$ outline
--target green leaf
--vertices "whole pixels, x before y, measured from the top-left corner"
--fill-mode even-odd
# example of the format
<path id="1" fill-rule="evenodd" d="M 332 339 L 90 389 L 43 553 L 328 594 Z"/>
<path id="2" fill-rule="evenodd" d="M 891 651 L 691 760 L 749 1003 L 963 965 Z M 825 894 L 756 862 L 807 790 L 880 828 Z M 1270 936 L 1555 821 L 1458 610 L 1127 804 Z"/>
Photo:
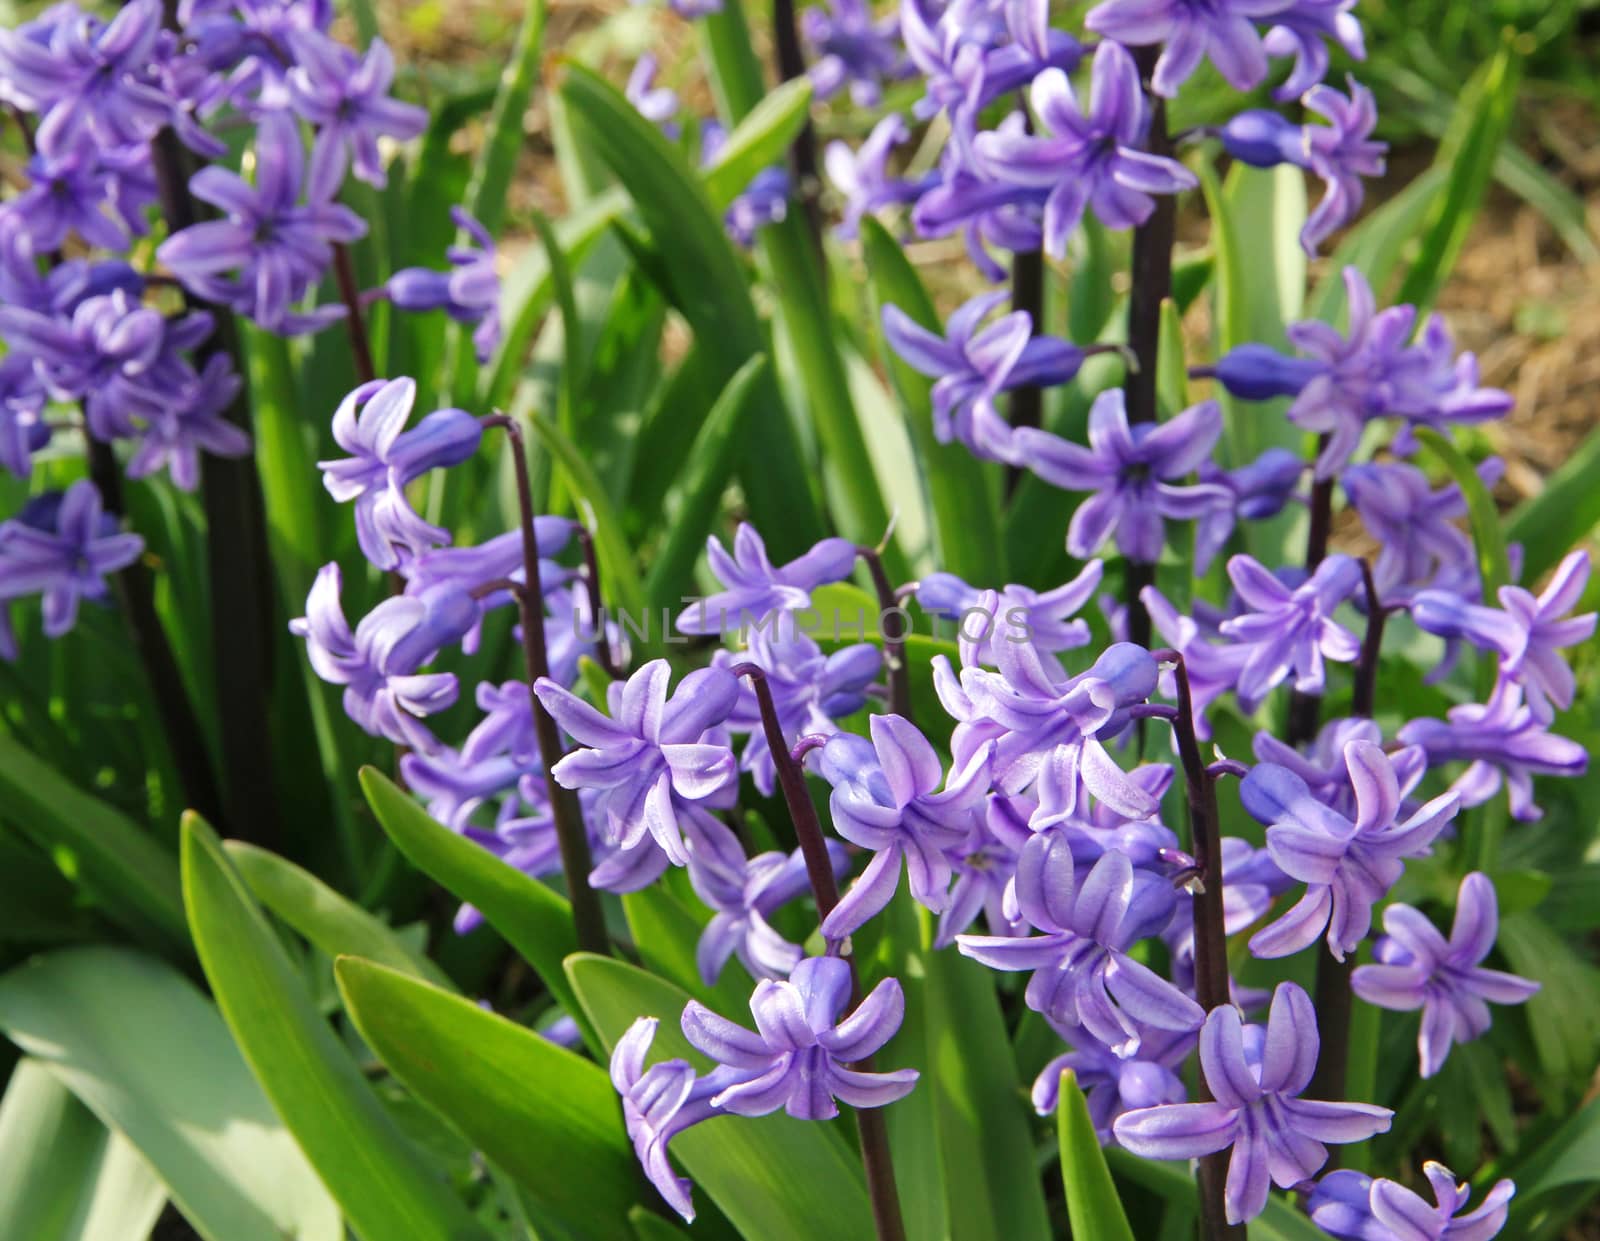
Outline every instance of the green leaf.
<path id="1" fill-rule="evenodd" d="M 1570 548 L 1587 538 L 1600 523 L 1600 489 L 1594 481 L 1600 471 L 1600 428 L 1587 434 L 1578 448 L 1546 479 L 1540 492 L 1511 511 L 1505 527 L 1505 540 L 1523 544 L 1523 580 L 1536 584 Z"/>
<path id="2" fill-rule="evenodd" d="M 711 166 L 705 170 L 703 178 L 707 194 L 714 208 L 724 212 L 758 173 L 785 160 L 789 148 L 808 121 L 813 89 L 809 79 L 802 77 L 785 82 L 769 93 L 735 125 Z"/>
<path id="3" fill-rule="evenodd" d="M 462 1132 L 483 1154 L 515 1179 L 541 1209 L 583 1238 L 629 1240 L 631 1233 L 626 1212 L 639 1196 L 640 1178 L 623 1127 L 617 1097 L 605 1069 L 465 999 L 372 962 L 345 955 L 336 962 L 338 985 L 356 1026 L 376 1054 L 405 1086 Z"/>
<path id="4" fill-rule="evenodd" d="M 1198 1185 L 1185 1162 L 1143 1159 L 1119 1148 L 1109 1148 L 1104 1152 L 1107 1163 L 1118 1176 L 1150 1190 L 1165 1199 L 1198 1214 Z M 1327 1241 L 1325 1233 L 1281 1197 L 1271 1194 L 1262 1214 L 1248 1224 L 1250 1241 Z"/>
<path id="5" fill-rule="evenodd" d="M 653 614 L 677 607 L 692 578 L 694 565 L 716 520 L 722 497 L 742 449 L 745 428 L 767 375 L 766 355 L 756 354 L 735 372 L 717 399 L 695 439 L 693 450 L 687 458 L 679 505 L 671 512 L 664 542 L 656 554 L 644 585 L 644 595 Z"/>
<path id="6" fill-rule="evenodd" d="M 269 851 L 242 841 L 225 842 L 226 853 L 257 901 L 330 958 L 345 954 L 358 955 L 453 991 L 455 985 L 426 955 L 409 947 L 386 924 L 346 898 L 297 865 Z"/>
<path id="7" fill-rule="evenodd" d="M 570 905 L 562 896 L 434 820 L 425 810 L 381 772 L 368 766 L 360 772 L 360 782 L 378 822 L 401 853 L 416 867 L 461 900 L 475 907 L 531 966 L 562 1006 L 583 1024 L 581 1012 L 562 966 L 563 959 L 577 948 Z"/>
<path id="8" fill-rule="evenodd" d="M 537 77 L 548 9 L 547 0 L 528 0 L 518 37 L 500 81 L 488 127 L 488 137 L 481 148 L 465 200 L 468 212 L 492 235 L 497 234 L 504 219 L 507 193 L 517 160 L 525 146 L 524 119 Z"/>
<path id="9" fill-rule="evenodd" d="M 1473 466 L 1452 442 L 1431 428 L 1419 427 L 1415 429 L 1416 438 L 1450 475 L 1464 496 L 1485 596 L 1491 598 L 1511 579 L 1505 536 L 1494 501 Z"/>
<path id="10" fill-rule="evenodd" d="M 1339 322 L 1347 309 L 1342 271 L 1349 265 L 1357 268 L 1374 288 L 1384 287 L 1407 247 L 1421 231 L 1448 179 L 1448 168 L 1436 165 L 1414 180 L 1391 199 L 1375 209 L 1347 233 L 1328 262 L 1326 275 L 1318 282 L 1306 304 L 1304 317 L 1332 324 Z"/>
<path id="11" fill-rule="evenodd" d="M 691 1241 L 690 1235 L 681 1228 L 659 1215 L 649 1211 L 642 1207 L 635 1207 L 630 1212 L 630 1218 L 637 1241 Z"/>
<path id="12" fill-rule="evenodd" d="M 141 1241 L 148 1236 L 168 1199 L 163 1185 L 134 1146 L 120 1134 L 108 1131 L 43 1062 L 26 1057 L 14 1067 L 0 1106 L 0 1223 L 7 1236 L 34 1241 Z"/>
<path id="13" fill-rule="evenodd" d="M 1163 418 L 1170 418 L 1189 407 L 1188 379 L 1181 317 L 1173 298 L 1163 298 L 1160 310 L 1157 374 L 1157 402 Z"/>
<path id="14" fill-rule="evenodd" d="M 1133 1241 L 1133 1235 L 1094 1129 L 1085 1097 L 1071 1070 L 1061 1072 L 1057 1120 L 1060 1159 L 1068 1214 L 1074 1236 L 1092 1237 L 1097 1241 Z"/>
<path id="15" fill-rule="evenodd" d="M 645 225 L 657 242 L 670 296 L 701 342 L 714 347 L 711 382 L 719 389 L 748 358 L 769 350 L 740 262 L 697 175 L 688 168 L 685 158 L 608 83 L 582 66 L 568 64 L 559 91 L 583 138 L 628 190 Z M 760 386 L 758 417 L 751 427 L 740 472 L 753 517 L 779 558 L 800 553 L 826 533 L 795 428 L 771 374 Z"/>
<path id="16" fill-rule="evenodd" d="M 705 923 L 660 882 L 637 892 L 623 894 L 622 901 L 630 932 L 642 962 L 650 971 L 680 987 L 718 1012 L 737 1013 L 746 1007 L 753 982 L 737 959 L 729 960 L 716 983 L 708 986 L 701 979 L 695 952 Z"/>
<path id="17" fill-rule="evenodd" d="M 1005 581 L 1001 542 L 995 516 L 998 490 L 994 473 L 958 443 L 940 444 L 933 434 L 930 379 L 909 368 L 885 341 L 879 353 L 903 408 L 927 494 L 927 505 L 934 521 L 935 563 L 965 580 L 997 585 Z M 944 327 L 917 273 L 899 245 L 875 219 L 862 221 L 861 236 L 872 295 L 876 339 L 881 340 L 883 307 L 893 304 L 921 326 L 941 334 Z"/>
<path id="18" fill-rule="evenodd" d="M 857 1241 L 875 1235 L 859 1161 L 829 1125 L 776 1114 L 760 1118 L 718 1117 L 675 1137 L 672 1150 L 701 1189 L 708 1194 L 736 1228 L 751 1241 Z M 660 1019 L 655 1050 L 659 1056 L 682 1056 L 704 1068 L 705 1060 L 682 1036 L 677 1023 L 689 996 L 675 986 L 624 963 L 590 954 L 575 954 L 566 961 L 571 984 L 608 1049 L 643 1015 Z"/>
<path id="19" fill-rule="evenodd" d="M 1396 300 L 1417 306 L 1419 317 L 1427 313 L 1456 263 L 1478 211 L 1515 112 L 1521 65 L 1514 32 L 1508 30 L 1498 52 L 1466 90 L 1470 104 L 1458 103 L 1455 124 L 1442 143 L 1438 161 L 1451 169 L 1449 180 L 1431 212 L 1420 253 L 1407 274 Z"/>
<path id="20" fill-rule="evenodd" d="M 187 956 L 189 951 L 177 870 L 171 855 L 130 819 L 66 779 L 7 734 L 0 734 L 0 786 L 6 820 L 48 853 L 65 852 L 79 881 L 117 924 L 135 934 L 140 941 L 169 955 Z"/>
<path id="21" fill-rule="evenodd" d="M 337 1207 L 269 1105 L 213 1005 L 178 971 L 146 955 L 117 947 L 70 949 L 34 959 L 0 979 L 0 1026 L 23 1051 L 42 1063 L 108 1127 L 127 1136 L 166 1185 L 174 1202 L 206 1241 L 277 1241 L 285 1234 L 332 1241 L 343 1236 Z"/>
<path id="22" fill-rule="evenodd" d="M 1600 1048 L 1600 971 L 1575 953 L 1566 940 L 1535 915 L 1526 913 L 1502 918 L 1497 943 L 1512 971 L 1542 984 L 1526 1005 L 1527 1021 L 1539 1063 L 1554 1088 L 1565 1089 L 1574 1081 L 1585 1080 L 1593 1068 L 1596 1053 Z"/>
<path id="23" fill-rule="evenodd" d="M 191 813 L 183 821 L 182 873 L 185 903 L 201 963 L 228 1026 L 262 1088 L 343 1211 L 352 1229 L 367 1241 L 436 1241 L 446 1238 L 476 1241 L 487 1236 L 415 1147 L 406 1140 L 328 1024 L 321 1017 L 301 977 L 208 826 Z"/>

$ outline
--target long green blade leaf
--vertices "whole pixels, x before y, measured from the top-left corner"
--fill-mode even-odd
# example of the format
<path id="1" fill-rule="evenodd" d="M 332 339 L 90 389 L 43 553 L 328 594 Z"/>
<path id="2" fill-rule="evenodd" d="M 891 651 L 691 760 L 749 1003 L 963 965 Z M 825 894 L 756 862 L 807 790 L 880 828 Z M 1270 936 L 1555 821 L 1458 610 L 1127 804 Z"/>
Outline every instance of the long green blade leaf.
<path id="1" fill-rule="evenodd" d="M 1094 1129 L 1085 1097 L 1069 1069 L 1061 1074 L 1057 1119 L 1060 1160 L 1068 1213 L 1074 1236 L 1093 1237 L 1098 1241 L 1135 1241 Z"/>

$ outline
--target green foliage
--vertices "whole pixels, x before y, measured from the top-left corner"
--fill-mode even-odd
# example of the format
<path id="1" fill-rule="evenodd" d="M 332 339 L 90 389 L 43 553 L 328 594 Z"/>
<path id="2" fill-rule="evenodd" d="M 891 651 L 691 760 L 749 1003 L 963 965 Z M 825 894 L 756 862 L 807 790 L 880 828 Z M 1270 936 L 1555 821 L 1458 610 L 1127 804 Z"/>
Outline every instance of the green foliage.
<path id="1" fill-rule="evenodd" d="M 1062 1072 L 1057 1113 L 1060 1160 L 1068 1213 L 1074 1235 L 1114 1241 L 1133 1241 L 1133 1233 L 1119 1199 L 1091 1120 L 1087 1103 L 1071 1070 Z"/>

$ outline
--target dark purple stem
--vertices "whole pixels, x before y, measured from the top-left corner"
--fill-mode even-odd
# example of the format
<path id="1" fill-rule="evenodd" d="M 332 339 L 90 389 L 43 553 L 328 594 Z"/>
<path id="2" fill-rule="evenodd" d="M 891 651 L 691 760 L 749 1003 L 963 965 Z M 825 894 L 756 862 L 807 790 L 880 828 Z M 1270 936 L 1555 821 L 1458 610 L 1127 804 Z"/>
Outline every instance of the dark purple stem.
<path id="1" fill-rule="evenodd" d="M 1013 311 L 1024 311 L 1029 315 L 1030 329 L 1035 335 L 1043 331 L 1044 269 L 1042 250 L 1035 250 L 1014 253 L 1011 270 Z M 1043 402 L 1043 389 L 1037 385 L 1023 385 L 1013 390 L 1009 402 L 1009 419 L 1012 427 L 1038 427 L 1042 424 Z M 1025 133 L 1034 133 L 1034 125 L 1025 92 L 1018 92 L 1018 107 L 1023 117 Z M 1011 466 L 1006 475 L 1008 492 L 1014 489 L 1024 472 L 1020 466 Z"/>
<path id="2" fill-rule="evenodd" d="M 1313 479 L 1309 510 L 1310 520 L 1306 557 L 1307 574 L 1314 573 L 1327 555 L 1331 529 L 1334 479 Z M 1296 689 L 1291 695 L 1287 741 L 1294 746 L 1302 746 L 1315 738 L 1320 721 L 1320 696 L 1302 693 Z M 1317 440 L 1317 454 L 1319 458 L 1329 438 L 1324 433 Z"/>
<path id="3" fill-rule="evenodd" d="M 757 698 L 765 738 L 774 761 L 779 784 L 791 815 L 821 920 L 825 919 L 839 902 L 839 891 L 818 815 L 805 784 L 804 772 L 786 742 L 764 671 L 753 663 L 734 665 L 733 673 L 749 678 Z M 885 1123 L 881 1109 L 857 1108 L 856 1115 L 862 1157 L 878 1241 L 907 1241 Z M 861 990 L 853 956 L 845 956 L 851 970 L 853 993 L 859 998 Z M 855 1067 L 867 1073 L 874 1070 L 871 1056 L 857 1062 Z"/>
<path id="4" fill-rule="evenodd" d="M 349 248 L 340 242 L 334 246 L 334 269 L 341 298 L 347 308 L 346 321 L 358 381 L 364 385 L 377 378 L 362 299 Z"/>
<path id="5" fill-rule="evenodd" d="M 791 161 L 796 183 L 795 189 L 803 210 L 813 242 L 821 250 L 822 223 L 817 197 L 819 180 L 815 131 L 809 118 L 791 145 Z M 807 71 L 800 40 L 794 0 L 773 0 L 773 32 L 779 81 L 787 81 L 804 77 Z"/>
<path id="6" fill-rule="evenodd" d="M 564 754 L 556 723 L 534 694 L 531 706 L 552 815 L 572 909 L 575 933 L 579 949 L 605 955 L 610 949 L 600 900 L 588 881 L 593 862 L 576 793 L 560 785 L 549 773 Z M 532 498 L 524 438 L 518 425 L 506 415 L 497 414 L 482 418 L 484 428 L 499 427 L 506 432 L 515 454 L 514 471 L 517 490 L 525 581 L 517 596 L 520 614 L 525 668 L 530 689 L 549 672 L 542 602 L 543 598 Z"/>
<path id="7" fill-rule="evenodd" d="M 905 637 L 908 625 L 898 597 L 889 579 L 878 549 L 863 546 L 857 549 L 858 556 L 868 567 L 880 608 L 879 621 L 887 664 L 890 711 L 910 721 L 912 717 L 910 674 L 905 652 Z"/>
<path id="8" fill-rule="evenodd" d="M 1370 565 L 1364 558 L 1361 565 L 1367 608 L 1367 625 L 1354 677 L 1352 715 L 1370 719 L 1374 711 L 1381 647 L 1388 611 L 1380 601 Z"/>

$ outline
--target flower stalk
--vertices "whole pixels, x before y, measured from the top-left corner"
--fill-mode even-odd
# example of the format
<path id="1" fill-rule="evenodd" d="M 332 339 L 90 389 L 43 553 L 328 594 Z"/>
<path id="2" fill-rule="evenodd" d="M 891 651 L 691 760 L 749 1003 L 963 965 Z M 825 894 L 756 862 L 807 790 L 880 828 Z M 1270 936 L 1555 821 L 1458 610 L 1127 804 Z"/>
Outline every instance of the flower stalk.
<path id="1" fill-rule="evenodd" d="M 1308 574 L 1313 573 L 1327 556 L 1331 528 L 1334 479 L 1314 478 L 1310 496 L 1306 567 Z M 1295 691 L 1291 694 L 1287 738 L 1291 745 L 1300 746 L 1309 743 L 1316 735 L 1320 719 L 1320 696 Z M 1329 442 L 1329 435 L 1325 433 L 1318 437 L 1316 459 L 1320 459 Z"/>
<path id="2" fill-rule="evenodd" d="M 358 382 L 367 383 L 377 378 L 364 306 L 349 247 L 343 243 L 335 243 L 333 247 L 334 255 L 334 270 L 341 299 L 347 308 L 346 321 Z"/>

